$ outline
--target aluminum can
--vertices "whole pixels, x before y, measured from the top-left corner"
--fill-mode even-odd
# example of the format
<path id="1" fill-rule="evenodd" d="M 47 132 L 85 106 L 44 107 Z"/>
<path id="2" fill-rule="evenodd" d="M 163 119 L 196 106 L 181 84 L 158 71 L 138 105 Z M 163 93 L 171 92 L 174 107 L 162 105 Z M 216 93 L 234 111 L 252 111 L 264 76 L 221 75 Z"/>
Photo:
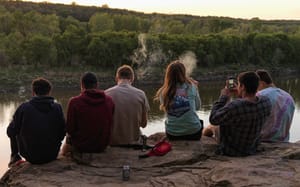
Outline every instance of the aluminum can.
<path id="1" fill-rule="evenodd" d="M 130 177 L 130 166 L 129 165 L 125 165 L 123 166 L 122 175 L 123 181 L 128 181 Z"/>

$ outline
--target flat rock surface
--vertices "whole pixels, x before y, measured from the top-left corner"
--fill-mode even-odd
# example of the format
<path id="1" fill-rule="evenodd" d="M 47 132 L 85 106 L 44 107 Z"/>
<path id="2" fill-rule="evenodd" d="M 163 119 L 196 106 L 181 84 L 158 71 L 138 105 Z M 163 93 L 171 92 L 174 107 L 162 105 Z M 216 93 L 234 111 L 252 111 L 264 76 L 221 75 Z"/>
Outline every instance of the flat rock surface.
<path id="1" fill-rule="evenodd" d="M 300 186 L 300 142 L 296 143 L 263 143 L 259 148 L 259 152 L 257 155 L 245 157 L 231 157 L 215 155 L 216 144 L 213 139 L 206 137 L 202 137 L 201 141 L 172 141 L 172 151 L 163 156 L 154 156 L 142 159 L 137 156 L 145 152 L 129 148 L 109 147 L 104 153 L 98 154 L 84 154 L 82 158 L 83 163 L 79 164 L 67 157 L 62 157 L 57 160 L 47 164 L 41 165 L 33 165 L 26 162 L 9 170 L 2 176 L 0 186 L 26 186 L 30 187 L 59 186 L 132 186 L 140 187 L 147 186 L 207 186 L 212 187 L 235 186 L 239 187 L 244 186 L 249 186 L 295 187 Z M 122 165 L 130 165 L 130 177 L 129 181 L 122 181 Z M 157 142 L 162 135 L 156 134 L 150 137 L 150 143 Z"/>

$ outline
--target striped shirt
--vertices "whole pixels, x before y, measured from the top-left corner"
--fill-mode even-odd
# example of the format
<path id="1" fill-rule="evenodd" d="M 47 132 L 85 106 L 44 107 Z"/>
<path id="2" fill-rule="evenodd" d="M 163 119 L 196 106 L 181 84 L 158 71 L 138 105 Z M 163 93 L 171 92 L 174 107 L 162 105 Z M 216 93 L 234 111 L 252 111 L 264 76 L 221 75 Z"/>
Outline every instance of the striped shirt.
<path id="1" fill-rule="evenodd" d="M 259 143 L 260 133 L 263 125 L 267 118 L 270 114 L 271 109 L 271 105 L 270 100 L 266 97 L 257 97 L 257 102 L 251 102 L 241 98 L 228 102 L 230 98 L 227 96 L 220 96 L 219 100 L 214 103 L 209 119 L 211 124 L 220 126 L 220 141 L 219 150 L 221 154 L 232 156 L 242 156 L 251 155 L 256 153 L 256 149 Z"/>

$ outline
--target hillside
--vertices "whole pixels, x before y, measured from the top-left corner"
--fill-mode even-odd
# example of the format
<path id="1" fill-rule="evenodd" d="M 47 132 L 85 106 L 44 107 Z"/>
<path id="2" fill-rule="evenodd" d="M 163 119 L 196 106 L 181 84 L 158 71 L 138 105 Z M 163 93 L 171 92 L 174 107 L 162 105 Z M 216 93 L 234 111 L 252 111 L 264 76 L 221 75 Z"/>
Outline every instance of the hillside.
<path id="1" fill-rule="evenodd" d="M 298 53 L 300 49 L 300 20 L 262 20 L 258 18 L 246 19 L 235 19 L 227 17 L 204 17 L 188 15 L 147 14 L 128 10 L 104 8 L 93 6 L 84 6 L 42 3 L 0 0 L 0 67 L 5 70 L 34 68 L 65 67 L 71 68 L 92 67 L 112 70 L 123 64 L 130 64 L 136 69 L 151 69 L 150 73 L 161 72 L 169 62 L 191 53 L 198 67 L 225 70 L 223 69 L 241 70 L 249 67 L 280 68 L 298 68 L 300 60 Z"/>

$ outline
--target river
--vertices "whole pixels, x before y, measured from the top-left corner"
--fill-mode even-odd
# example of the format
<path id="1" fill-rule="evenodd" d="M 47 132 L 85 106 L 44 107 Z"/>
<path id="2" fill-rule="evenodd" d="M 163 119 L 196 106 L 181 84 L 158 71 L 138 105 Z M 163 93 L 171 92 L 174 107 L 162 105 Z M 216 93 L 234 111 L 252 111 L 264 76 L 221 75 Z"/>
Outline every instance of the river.
<path id="1" fill-rule="evenodd" d="M 7 169 L 7 165 L 9 161 L 10 153 L 10 147 L 9 140 L 6 135 L 6 129 L 11 119 L 13 114 L 18 106 L 24 101 L 29 99 L 31 92 L 28 85 L 25 87 L 20 87 L 17 91 L 5 93 L 0 93 L 0 164 L 0 176 L 2 176 Z M 293 77 L 274 81 L 277 86 L 289 92 L 293 96 L 296 103 L 296 108 L 295 112 L 292 126 L 290 132 L 290 141 L 293 142 L 300 140 L 300 126 L 298 126 L 300 122 L 300 86 L 299 77 L 297 78 Z M 200 82 L 199 87 L 199 91 L 202 102 L 202 106 L 200 111 L 198 111 L 199 117 L 204 120 L 204 124 L 207 125 L 208 123 L 208 118 L 212 104 L 219 97 L 220 89 L 224 86 L 224 82 Z M 164 131 L 164 114 L 158 110 L 158 103 L 153 101 L 153 96 L 156 90 L 160 85 L 155 86 L 140 87 L 146 92 L 148 97 L 151 109 L 149 116 L 149 122 L 146 128 L 141 130 L 144 134 L 148 135 L 152 134 L 156 132 L 160 132 Z M 61 103 L 63 107 L 66 113 L 66 106 L 69 98 L 79 93 L 78 89 L 53 89 L 53 95 L 57 100 L 57 102 Z M 105 87 L 100 89 L 106 89 Z"/>

